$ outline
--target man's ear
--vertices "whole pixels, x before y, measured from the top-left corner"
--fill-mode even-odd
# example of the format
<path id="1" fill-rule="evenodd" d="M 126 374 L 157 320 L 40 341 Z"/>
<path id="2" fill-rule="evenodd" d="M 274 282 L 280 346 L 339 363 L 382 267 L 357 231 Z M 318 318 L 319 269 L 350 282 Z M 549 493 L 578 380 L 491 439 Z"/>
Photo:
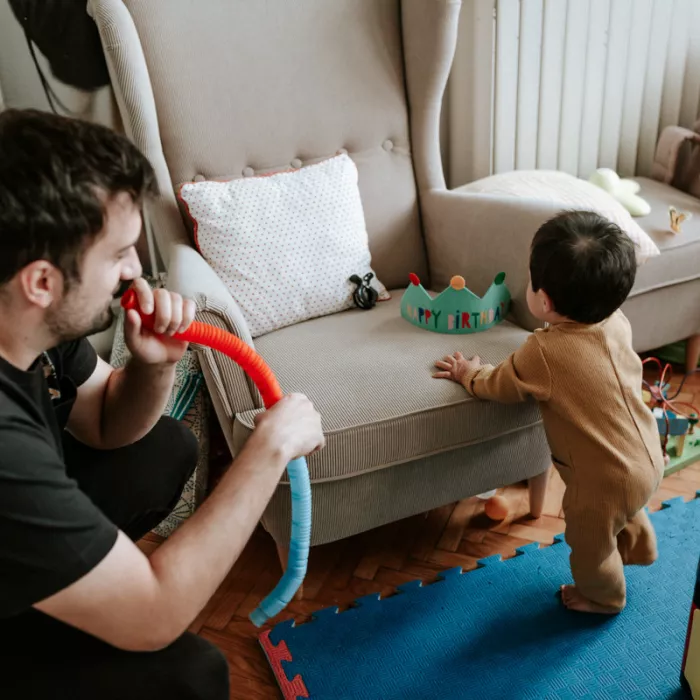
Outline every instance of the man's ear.
<path id="1" fill-rule="evenodd" d="M 38 260 L 26 265 L 18 274 L 18 284 L 27 301 L 41 308 L 46 309 L 55 301 L 63 296 L 64 288 L 64 281 L 63 274 L 52 264 L 44 260 Z"/>

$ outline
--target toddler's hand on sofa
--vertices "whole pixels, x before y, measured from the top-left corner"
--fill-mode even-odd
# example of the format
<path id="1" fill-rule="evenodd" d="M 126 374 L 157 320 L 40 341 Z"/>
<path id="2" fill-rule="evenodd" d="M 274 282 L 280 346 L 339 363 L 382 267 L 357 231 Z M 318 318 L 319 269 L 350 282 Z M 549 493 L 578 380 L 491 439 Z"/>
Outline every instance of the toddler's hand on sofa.
<path id="1" fill-rule="evenodd" d="M 460 352 L 455 352 L 453 355 L 447 356 L 442 360 L 436 361 L 435 365 L 440 371 L 433 374 L 433 378 L 441 378 L 450 379 L 458 383 L 462 383 L 467 374 L 481 366 L 481 362 L 479 356 L 475 356 L 470 359 L 466 359 Z"/>

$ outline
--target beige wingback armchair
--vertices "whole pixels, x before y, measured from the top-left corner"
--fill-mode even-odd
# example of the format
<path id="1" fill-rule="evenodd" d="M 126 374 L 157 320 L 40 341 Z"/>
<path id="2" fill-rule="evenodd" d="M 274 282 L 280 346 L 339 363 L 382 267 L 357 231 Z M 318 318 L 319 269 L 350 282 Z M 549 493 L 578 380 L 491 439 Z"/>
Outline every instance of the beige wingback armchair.
<path id="1" fill-rule="evenodd" d="M 455 46 L 460 3 L 454 0 L 211 0 L 90 0 L 88 7 L 99 28 L 125 130 L 154 164 L 163 195 L 148 211 L 173 290 L 199 298 L 199 318 L 233 332 L 252 344 L 249 330 L 231 294 L 196 251 L 172 193 L 180 182 L 245 176 L 316 163 L 345 149 L 356 163 L 375 270 L 395 297 L 369 311 L 354 310 L 285 328 L 256 339 L 254 345 L 274 370 L 284 390 L 307 393 L 322 414 L 328 447 L 308 460 L 313 490 L 313 544 L 329 542 L 499 486 L 531 478 L 532 512 L 540 513 L 550 456 L 536 405 L 499 405 L 471 400 L 457 384 L 431 379 L 432 361 L 449 352 L 478 353 L 487 362 L 499 362 L 524 341 L 532 324 L 524 305 L 529 240 L 539 224 L 556 212 L 543 205 L 447 191 L 443 177 L 438 137 L 441 102 Z M 399 317 L 399 301 L 411 271 L 440 291 L 458 273 L 476 293 L 484 293 L 498 271 L 505 270 L 514 299 L 514 320 L 475 336 L 448 336 L 421 331 Z M 262 401 L 240 368 L 222 356 L 201 348 L 202 363 L 216 413 L 234 454 L 246 440 Z M 262 522 L 281 547 L 289 538 L 289 486 L 282 482 L 266 511 Z"/>

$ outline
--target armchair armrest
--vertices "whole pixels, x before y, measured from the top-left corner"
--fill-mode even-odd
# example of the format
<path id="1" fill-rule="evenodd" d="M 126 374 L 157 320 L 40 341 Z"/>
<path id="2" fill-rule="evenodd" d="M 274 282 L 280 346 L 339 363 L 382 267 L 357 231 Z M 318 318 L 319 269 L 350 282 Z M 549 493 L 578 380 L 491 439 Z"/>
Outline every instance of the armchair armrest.
<path id="1" fill-rule="evenodd" d="M 226 287 L 202 256 L 193 248 L 183 243 L 171 246 L 168 264 L 168 288 L 186 297 L 196 299 L 198 308 L 197 315 L 198 320 L 227 330 L 254 347 L 252 337 L 246 321 L 238 306 Z M 258 390 L 239 366 L 227 357 L 209 348 L 197 346 L 197 351 L 205 378 L 218 418 L 230 447 L 233 449 L 233 422 L 236 414 L 264 406 Z"/>
<path id="2" fill-rule="evenodd" d="M 506 283 L 513 298 L 512 313 L 514 321 L 523 328 L 531 330 L 541 325 L 529 312 L 526 301 L 526 293 L 529 280 L 529 257 L 531 241 L 538 228 L 550 218 L 559 213 L 559 209 L 553 202 L 462 191 L 458 188 L 454 190 L 433 190 L 423 193 L 421 200 L 432 286 L 439 290 L 448 285 L 451 277 L 456 274 L 464 275 L 468 288 L 480 295 L 485 293 L 499 271 L 506 272 Z"/>
<path id="3" fill-rule="evenodd" d="M 225 285 L 206 261 L 193 247 L 182 244 L 172 245 L 168 268 L 168 287 L 184 297 L 200 300 L 207 300 L 199 308 L 215 308 L 226 322 L 224 327 L 252 346 L 253 340 L 245 318 Z"/>

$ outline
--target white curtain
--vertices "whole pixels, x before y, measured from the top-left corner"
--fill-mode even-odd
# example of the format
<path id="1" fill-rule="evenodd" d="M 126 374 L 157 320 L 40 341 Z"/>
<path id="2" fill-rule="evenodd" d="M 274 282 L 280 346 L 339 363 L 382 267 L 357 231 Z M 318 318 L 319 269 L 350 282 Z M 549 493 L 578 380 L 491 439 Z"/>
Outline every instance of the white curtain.
<path id="1" fill-rule="evenodd" d="M 518 169 L 559 169 L 584 178 L 598 167 L 610 167 L 627 176 L 649 174 L 658 134 L 663 127 L 677 123 L 692 128 L 700 113 L 700 0 L 464 0 L 460 22 L 460 36 L 446 101 L 445 144 L 448 178 L 452 187 L 495 173 Z"/>

